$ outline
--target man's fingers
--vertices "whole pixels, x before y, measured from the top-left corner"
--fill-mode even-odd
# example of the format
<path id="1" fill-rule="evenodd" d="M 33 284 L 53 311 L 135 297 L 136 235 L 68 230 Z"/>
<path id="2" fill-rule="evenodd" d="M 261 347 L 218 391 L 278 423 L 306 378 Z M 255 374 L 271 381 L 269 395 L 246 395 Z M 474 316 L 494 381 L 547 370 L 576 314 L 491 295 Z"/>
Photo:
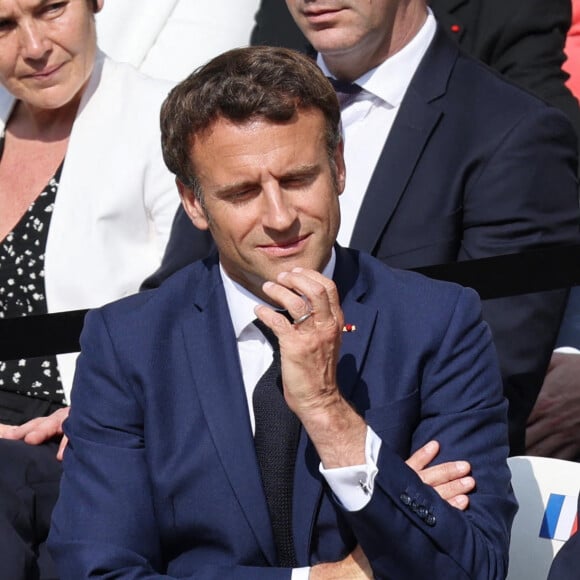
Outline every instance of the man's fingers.
<path id="1" fill-rule="evenodd" d="M 336 317 L 340 317 L 342 313 L 338 291 L 333 280 L 326 277 L 322 274 L 314 270 L 310 270 L 301 268 L 294 268 L 292 272 L 305 277 L 322 286 L 325 290 L 324 301 L 327 302 L 331 313 Z"/>
<path id="2" fill-rule="evenodd" d="M 314 271 L 295 267 L 291 272 L 281 272 L 275 281 L 266 282 L 263 286 L 263 290 L 272 300 L 288 310 L 292 318 L 296 320 L 312 312 L 318 322 L 324 323 L 331 319 L 341 319 L 342 313 L 339 303 L 338 293 L 333 281 L 326 278 L 319 273 Z"/>
<path id="3" fill-rule="evenodd" d="M 13 426 L 4 424 L 0 424 L 0 438 L 5 438 L 5 434 L 9 432 L 12 428 L 13 430 Z"/>
<path id="4" fill-rule="evenodd" d="M 14 426 L 9 428 L 5 430 L 3 434 L 3 438 L 13 440 L 18 440 L 25 439 L 27 435 L 36 429 L 42 422 L 45 418 L 35 418 L 19 426 Z"/>
<path id="5" fill-rule="evenodd" d="M 580 449 L 577 443 L 572 444 L 568 445 L 561 448 L 550 456 L 558 459 L 562 459 L 572 461 L 577 461 L 580 454 Z"/>
<path id="6" fill-rule="evenodd" d="M 575 436 L 576 426 L 569 427 L 561 417 L 557 418 L 555 417 L 547 417 L 528 426 L 526 430 L 526 446 L 527 454 L 531 455 L 552 456 L 562 447 L 567 445 L 578 438 Z"/>
<path id="7" fill-rule="evenodd" d="M 407 465 L 413 469 L 417 473 L 422 470 L 435 458 L 439 451 L 439 443 L 434 440 L 429 442 L 413 453 L 413 454 L 406 462 Z"/>
<path id="8" fill-rule="evenodd" d="M 459 495 L 449 499 L 448 502 L 451 506 L 463 511 L 469 506 L 469 497 L 466 495 Z"/>
<path id="9" fill-rule="evenodd" d="M 471 469 L 470 464 L 465 461 L 454 461 L 445 463 L 424 469 L 417 473 L 424 483 L 436 488 L 443 485 L 459 480 L 469 474 Z"/>
<path id="10" fill-rule="evenodd" d="M 434 486 L 435 491 L 445 500 L 451 502 L 455 498 L 465 495 L 472 491 L 475 487 L 475 479 L 469 475 L 443 484 Z"/>
<path id="11" fill-rule="evenodd" d="M 43 443 L 51 438 L 62 434 L 62 425 L 69 412 L 69 408 L 67 407 L 58 410 L 47 417 L 41 417 L 33 419 L 19 426 L 8 428 L 2 435 L 3 438 L 14 440 L 24 440 L 27 444 L 34 445 L 38 445 Z"/>
<path id="12" fill-rule="evenodd" d="M 440 448 L 438 442 L 433 440 L 416 451 L 406 462 L 419 476 L 424 483 L 431 486 L 441 497 L 454 507 L 461 510 L 465 510 L 469 504 L 468 494 L 475 488 L 475 479 L 469 475 L 471 468 L 468 461 L 460 461 L 448 462 L 430 467 L 425 467 L 431 463 L 438 453 Z"/>
<path id="13" fill-rule="evenodd" d="M 530 425 L 549 417 L 553 414 L 557 404 L 557 402 L 550 393 L 550 389 L 545 380 L 543 390 L 541 390 L 527 421 L 527 424 Z"/>
<path id="14" fill-rule="evenodd" d="M 552 431 L 549 434 L 533 439 L 526 436 L 526 453 L 533 456 L 558 457 L 563 448 L 568 447 L 570 443 L 570 438 L 567 437 L 560 432 Z"/>
<path id="15" fill-rule="evenodd" d="M 27 433 L 23 438 L 26 443 L 30 445 L 39 445 L 43 443 L 53 437 L 56 433 L 52 427 L 52 426 L 45 423 L 41 423 L 35 428 Z"/>
<path id="16" fill-rule="evenodd" d="M 57 456 L 56 456 L 58 461 L 62 461 L 63 457 L 64 451 L 68 443 L 68 437 L 64 434 L 59 445 L 59 448 L 57 452 Z"/>

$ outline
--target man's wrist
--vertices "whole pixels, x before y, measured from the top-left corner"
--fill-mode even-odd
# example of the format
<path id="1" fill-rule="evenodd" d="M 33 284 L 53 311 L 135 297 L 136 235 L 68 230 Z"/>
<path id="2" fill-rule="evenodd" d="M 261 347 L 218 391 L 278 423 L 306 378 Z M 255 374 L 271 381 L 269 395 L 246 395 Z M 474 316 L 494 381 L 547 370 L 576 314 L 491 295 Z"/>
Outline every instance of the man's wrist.
<path id="1" fill-rule="evenodd" d="M 321 464 L 318 469 L 329 485 L 335 497 L 345 509 L 352 512 L 361 510 L 367 505 L 373 495 L 374 483 L 378 470 L 377 464 L 382 441 L 371 428 L 367 425 L 365 447 L 365 463 L 360 465 L 331 469 L 325 469 Z"/>
<path id="2" fill-rule="evenodd" d="M 318 453 L 324 468 L 329 469 L 365 464 L 366 422 L 351 406 L 346 400 L 340 398 L 336 403 L 325 408 L 303 414 L 299 417 Z"/>

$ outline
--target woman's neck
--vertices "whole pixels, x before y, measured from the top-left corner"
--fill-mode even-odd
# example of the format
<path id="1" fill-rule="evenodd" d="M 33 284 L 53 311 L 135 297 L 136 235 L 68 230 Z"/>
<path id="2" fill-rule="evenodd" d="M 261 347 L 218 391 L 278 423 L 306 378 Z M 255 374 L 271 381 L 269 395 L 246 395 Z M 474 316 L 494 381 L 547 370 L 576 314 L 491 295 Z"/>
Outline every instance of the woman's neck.
<path id="1" fill-rule="evenodd" d="M 62 141 L 70 136 L 78 108 L 80 99 L 75 100 L 58 109 L 39 109 L 31 107 L 22 101 L 17 102 L 7 124 L 7 130 L 20 139 L 27 140 L 35 140 L 47 142 Z"/>

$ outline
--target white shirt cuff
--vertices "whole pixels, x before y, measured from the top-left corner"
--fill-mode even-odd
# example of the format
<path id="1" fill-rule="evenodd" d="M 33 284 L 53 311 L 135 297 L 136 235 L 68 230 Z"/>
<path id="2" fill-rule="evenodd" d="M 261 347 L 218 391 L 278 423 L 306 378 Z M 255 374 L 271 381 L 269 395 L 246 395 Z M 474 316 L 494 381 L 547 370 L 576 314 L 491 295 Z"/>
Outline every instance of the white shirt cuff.
<path id="1" fill-rule="evenodd" d="M 563 347 L 559 347 L 554 350 L 555 353 L 572 354 L 580 354 L 580 350 L 574 347 L 566 346 L 561 346 Z"/>
<path id="2" fill-rule="evenodd" d="M 374 481 L 378 472 L 377 461 L 382 441 L 368 425 L 365 443 L 365 464 L 338 468 L 325 469 L 320 462 L 319 470 L 326 480 L 334 494 L 347 511 L 357 511 L 365 507 L 371 499 L 374 487 Z"/>
<path id="3" fill-rule="evenodd" d="M 291 580 L 308 580 L 309 578 L 310 571 L 310 567 L 304 567 L 300 568 L 294 568 L 292 571 Z"/>

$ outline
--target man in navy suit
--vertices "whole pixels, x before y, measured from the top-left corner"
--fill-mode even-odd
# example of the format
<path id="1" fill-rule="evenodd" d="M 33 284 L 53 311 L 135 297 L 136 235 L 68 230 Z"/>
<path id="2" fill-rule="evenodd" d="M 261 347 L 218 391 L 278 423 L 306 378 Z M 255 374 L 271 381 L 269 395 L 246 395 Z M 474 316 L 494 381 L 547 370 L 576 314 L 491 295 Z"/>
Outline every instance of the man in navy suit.
<path id="1" fill-rule="evenodd" d="M 49 540 L 62 580 L 92 577 L 240 579 L 275 578 L 498 578 L 506 575 L 510 528 L 516 506 L 509 483 L 506 405 L 491 336 L 474 291 L 390 268 L 370 256 L 335 244 L 340 223 L 339 198 L 346 184 L 338 102 L 331 85 L 311 60 L 292 51 L 262 47 L 235 50 L 213 60 L 174 89 L 162 109 L 163 152 L 167 164 L 175 174 L 186 213 L 198 228 L 211 231 L 219 253 L 177 272 L 158 289 L 119 301 L 87 315 L 66 431 L 70 443 L 64 453 L 64 476 Z M 440 443 L 439 462 L 467 459 L 477 484 L 464 511 L 451 506 L 403 460 L 432 439 Z M 269 400 L 265 417 L 262 396 L 267 385 Z M 263 464 L 281 458 L 274 472 Z"/>
<path id="2" fill-rule="evenodd" d="M 462 54 L 435 20 L 424 0 L 382 0 L 375 2 L 344 0 L 287 0 L 292 16 L 318 54 L 317 62 L 325 73 L 343 82 L 355 81 L 363 90 L 342 102 L 342 118 L 345 135 L 345 156 L 349 173 L 341 201 L 342 219 L 338 242 L 370 253 L 393 267 L 411 268 L 514 253 L 578 241 L 578 197 L 576 137 L 565 115 L 498 77 L 484 65 Z M 484 301 L 483 316 L 490 326 L 500 360 L 505 392 L 508 400 L 511 454 L 525 453 L 525 425 L 547 370 L 568 292 L 554 291 Z M 164 262 L 156 277 L 158 282 L 196 256 L 199 234 L 181 211 L 177 217 Z"/>

